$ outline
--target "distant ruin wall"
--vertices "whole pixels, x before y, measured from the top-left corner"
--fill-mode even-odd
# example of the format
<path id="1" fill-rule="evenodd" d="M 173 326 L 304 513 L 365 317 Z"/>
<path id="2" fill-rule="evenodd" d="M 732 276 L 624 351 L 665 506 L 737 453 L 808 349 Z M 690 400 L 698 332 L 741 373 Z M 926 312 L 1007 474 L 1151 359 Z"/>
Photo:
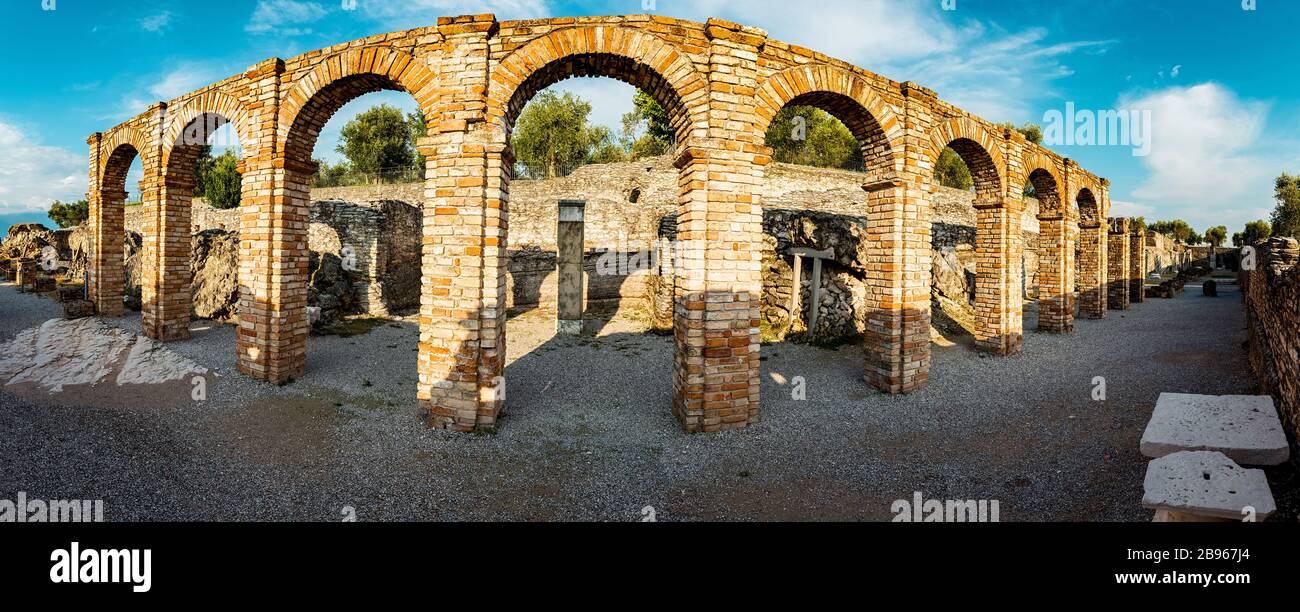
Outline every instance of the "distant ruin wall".
<path id="1" fill-rule="evenodd" d="M 1271 394 L 1275 399 L 1282 419 L 1294 440 L 1300 435 L 1300 307 L 1300 248 L 1294 238 L 1274 238 L 1257 245 L 1255 269 L 1239 271 L 1245 308 L 1248 338 L 1247 346 L 1249 361 L 1263 392 Z"/>
<path id="2" fill-rule="evenodd" d="M 671 301 L 671 287 L 665 288 L 653 266 L 664 263 L 650 257 L 665 228 L 674 225 L 678 198 L 677 172 L 667 156 L 632 162 L 584 166 L 565 177 L 548 180 L 516 180 L 511 183 L 509 218 L 509 278 L 508 307 L 552 307 L 556 296 L 555 249 L 558 201 L 577 198 L 586 201 L 587 297 L 592 302 L 642 298 L 658 292 Z M 341 255 L 342 247 L 351 247 L 363 277 L 353 284 L 356 302 L 373 315 L 418 307 L 421 215 L 417 204 L 425 198 L 423 183 L 312 188 L 312 245 L 338 245 L 331 251 Z M 782 211 L 779 215 L 765 214 L 765 233 L 787 234 L 786 224 L 799 222 L 797 211 L 861 219 L 863 173 L 776 163 L 769 165 L 762 199 L 765 211 Z M 941 187 L 932 197 L 932 242 L 937 253 L 952 250 L 951 256 L 972 274 L 974 270 L 975 212 L 972 192 Z M 1026 295 L 1033 298 L 1037 288 L 1038 202 L 1027 198 L 1022 222 Z M 194 232 L 210 229 L 239 230 L 238 210 L 216 210 L 196 199 L 192 213 Z M 1177 265 L 1186 259 L 1179 246 L 1163 236 L 1148 237 L 1148 270 Z M 126 229 L 140 233 L 143 229 L 142 209 L 137 205 L 126 210 Z M 771 252 L 770 257 L 785 258 L 785 253 Z M 848 227 L 838 220 L 835 227 Z"/>

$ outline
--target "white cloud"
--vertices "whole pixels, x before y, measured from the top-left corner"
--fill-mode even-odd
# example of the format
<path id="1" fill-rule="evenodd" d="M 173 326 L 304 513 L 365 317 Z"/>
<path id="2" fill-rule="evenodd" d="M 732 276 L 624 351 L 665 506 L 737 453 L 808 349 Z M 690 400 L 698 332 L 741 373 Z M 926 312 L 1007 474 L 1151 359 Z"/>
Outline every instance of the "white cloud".
<path id="1" fill-rule="evenodd" d="M 768 30 L 773 38 L 810 48 L 866 67 L 920 58 L 957 49 L 960 31 L 933 9 L 940 3 L 900 2 L 893 0 L 824 0 L 793 5 L 785 2 L 737 2 L 733 0 L 700 0 L 694 4 L 700 12 Z"/>
<path id="2" fill-rule="evenodd" d="M 86 156 L 62 148 L 42 145 L 32 140 L 18 126 L 0 121 L 0 214 L 39 212 L 47 210 L 52 200 L 57 199 L 65 201 L 85 198 L 87 175 L 87 160 Z"/>
<path id="3" fill-rule="evenodd" d="M 1120 99 L 1119 108 L 1150 110 L 1152 123 L 1150 154 L 1141 159 L 1150 176 L 1132 192 L 1134 197 L 1184 218 L 1195 226 L 1245 221 L 1271 206 L 1272 178 L 1282 171 L 1281 162 L 1260 153 L 1265 145 L 1261 141 L 1270 108 L 1266 102 L 1242 99 L 1231 90 L 1217 83 L 1209 82 L 1187 87 L 1174 87 Z"/>
<path id="4" fill-rule="evenodd" d="M 489 13 L 495 14 L 499 20 L 527 19 L 556 16 L 547 0 L 385 0 L 381 1 L 358 2 L 358 6 L 366 17 L 379 22 L 392 29 L 405 29 L 435 25 L 437 17 Z M 635 6 L 641 6 L 638 1 Z"/>
<path id="5" fill-rule="evenodd" d="M 143 18 L 139 20 L 140 27 L 147 32 L 158 33 L 164 30 L 170 24 L 172 13 L 165 10 L 160 13 Z"/>
<path id="6" fill-rule="evenodd" d="M 116 110 L 99 118 L 103 120 L 124 120 L 146 111 L 151 104 L 161 101 L 168 101 L 181 95 L 205 86 L 229 75 L 230 71 L 220 65 L 204 62 L 181 62 L 173 68 L 160 74 L 142 79 L 141 83 L 149 83 L 142 87 L 143 91 L 133 91 L 123 96 Z"/>
<path id="7" fill-rule="evenodd" d="M 1111 205 L 1110 216 L 1115 217 L 1146 217 L 1150 220 L 1155 220 L 1151 218 L 1156 212 L 1156 208 L 1152 206 L 1128 201 L 1112 200 Z"/>
<path id="8" fill-rule="evenodd" d="M 317 2 L 294 0 L 259 0 L 249 21 L 245 26 L 245 31 L 254 34 L 275 34 L 285 36 L 292 36 L 312 33 L 311 27 L 304 27 L 325 17 L 331 10 Z"/>

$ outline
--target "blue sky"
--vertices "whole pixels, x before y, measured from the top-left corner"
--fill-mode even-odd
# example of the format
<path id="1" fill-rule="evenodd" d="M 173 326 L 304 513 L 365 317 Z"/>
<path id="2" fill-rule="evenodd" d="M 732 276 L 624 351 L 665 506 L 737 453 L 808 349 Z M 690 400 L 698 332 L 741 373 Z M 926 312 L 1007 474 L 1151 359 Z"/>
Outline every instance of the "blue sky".
<path id="1" fill-rule="evenodd" d="M 766 29 L 773 38 L 810 47 L 901 81 L 911 80 L 936 90 L 942 98 L 993 121 L 1041 122 L 1048 111 L 1125 109 L 1149 111 L 1152 129 L 1150 154 L 1138 158 L 1125 146 L 1052 146 L 1111 181 L 1115 214 L 1186 219 L 1199 229 L 1222 223 L 1232 231 L 1272 210 L 1272 179 L 1282 171 L 1300 172 L 1300 84 L 1282 66 L 1300 47 L 1293 32 L 1300 19 L 1300 1 L 1256 0 L 1254 10 L 1243 10 L 1243 0 L 825 0 L 797 3 L 767 0 L 629 0 L 589 2 L 524 0 L 228 0 L 221 2 L 146 0 L 0 0 L 0 47 L 9 59 L 0 86 L 0 232 L 12 222 L 43 219 L 50 200 L 83 198 L 87 175 L 85 138 L 144 110 L 151 101 L 164 100 L 237 72 L 270 56 L 289 56 L 374 33 L 433 24 L 439 15 L 493 12 L 501 19 L 652 12 L 699 21 L 711 15 Z M 559 84 L 593 102 L 595 120 L 614 126 L 630 106 L 631 88 L 608 79 L 582 79 Z M 353 115 L 379 102 L 413 108 L 406 94 L 386 92 L 361 98 L 338 113 L 319 140 L 318 155 L 332 160 L 339 128 Z"/>

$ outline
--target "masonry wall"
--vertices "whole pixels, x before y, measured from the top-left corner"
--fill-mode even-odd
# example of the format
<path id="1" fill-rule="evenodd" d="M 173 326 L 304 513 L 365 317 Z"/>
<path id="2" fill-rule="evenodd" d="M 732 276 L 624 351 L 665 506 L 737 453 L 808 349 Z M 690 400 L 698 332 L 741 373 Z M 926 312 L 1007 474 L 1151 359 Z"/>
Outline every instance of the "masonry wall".
<path id="1" fill-rule="evenodd" d="M 623 300 L 648 298 L 657 291 L 671 302 L 671 286 L 665 291 L 657 273 L 662 261 L 655 244 L 675 222 L 678 195 L 677 172 L 666 155 L 634 162 L 586 166 L 565 177 L 549 180 L 515 180 L 511 186 L 508 308 L 554 308 L 556 291 L 555 254 L 557 203 L 564 198 L 586 200 L 586 262 L 588 300 L 595 305 L 615 305 Z M 356 297 L 373 314 L 392 314 L 418 305 L 419 219 L 417 206 L 425 196 L 423 183 L 312 188 L 311 241 L 313 249 L 336 242 L 353 246 L 366 277 L 380 282 L 355 284 L 363 292 Z M 861 218 L 864 206 L 863 173 L 774 163 L 768 167 L 762 192 L 765 210 L 807 211 Z M 963 266 L 974 273 L 976 224 L 975 193 L 942 187 L 931 195 L 934 250 L 952 249 Z M 1025 296 L 1038 296 L 1038 201 L 1026 198 L 1021 218 Z M 213 228 L 239 231 L 239 210 L 214 210 L 200 199 L 193 202 L 192 223 L 195 232 Z M 1177 265 L 1188 258 L 1179 246 L 1160 234 L 1148 238 L 1148 270 Z M 144 227 L 141 206 L 126 208 L 125 227 L 140 234 Z M 765 232 L 796 219 L 787 213 L 764 218 Z"/>
<path id="2" fill-rule="evenodd" d="M 1247 346 L 1249 361 L 1264 392 L 1273 395 L 1283 421 L 1295 441 L 1300 438 L 1300 330 L 1300 248 L 1294 238 L 1275 238 L 1257 245 L 1256 270 L 1238 272 L 1243 291 L 1248 337 Z"/>

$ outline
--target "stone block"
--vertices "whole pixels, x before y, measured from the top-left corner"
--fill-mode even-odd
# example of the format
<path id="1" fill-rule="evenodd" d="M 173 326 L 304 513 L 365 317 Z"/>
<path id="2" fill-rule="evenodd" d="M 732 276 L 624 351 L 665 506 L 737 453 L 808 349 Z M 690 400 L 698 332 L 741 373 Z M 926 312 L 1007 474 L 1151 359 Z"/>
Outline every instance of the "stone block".
<path id="1" fill-rule="evenodd" d="M 1144 481 L 1143 507 L 1174 514 L 1163 518 L 1169 522 L 1189 522 L 1187 516 L 1240 520 L 1253 514 L 1254 520 L 1261 521 L 1276 511 L 1276 505 L 1263 470 L 1242 468 L 1222 453 L 1210 451 L 1185 451 L 1170 454 L 1152 461 L 1148 467 Z"/>
<path id="2" fill-rule="evenodd" d="M 1222 452 L 1233 460 L 1246 465 L 1275 465 L 1285 462 L 1289 457 L 1288 443 L 1271 396 L 1216 396 L 1170 393 L 1162 393 L 1141 440 L 1141 452 L 1146 456 L 1156 458 L 1177 452 L 1206 450 Z"/>

